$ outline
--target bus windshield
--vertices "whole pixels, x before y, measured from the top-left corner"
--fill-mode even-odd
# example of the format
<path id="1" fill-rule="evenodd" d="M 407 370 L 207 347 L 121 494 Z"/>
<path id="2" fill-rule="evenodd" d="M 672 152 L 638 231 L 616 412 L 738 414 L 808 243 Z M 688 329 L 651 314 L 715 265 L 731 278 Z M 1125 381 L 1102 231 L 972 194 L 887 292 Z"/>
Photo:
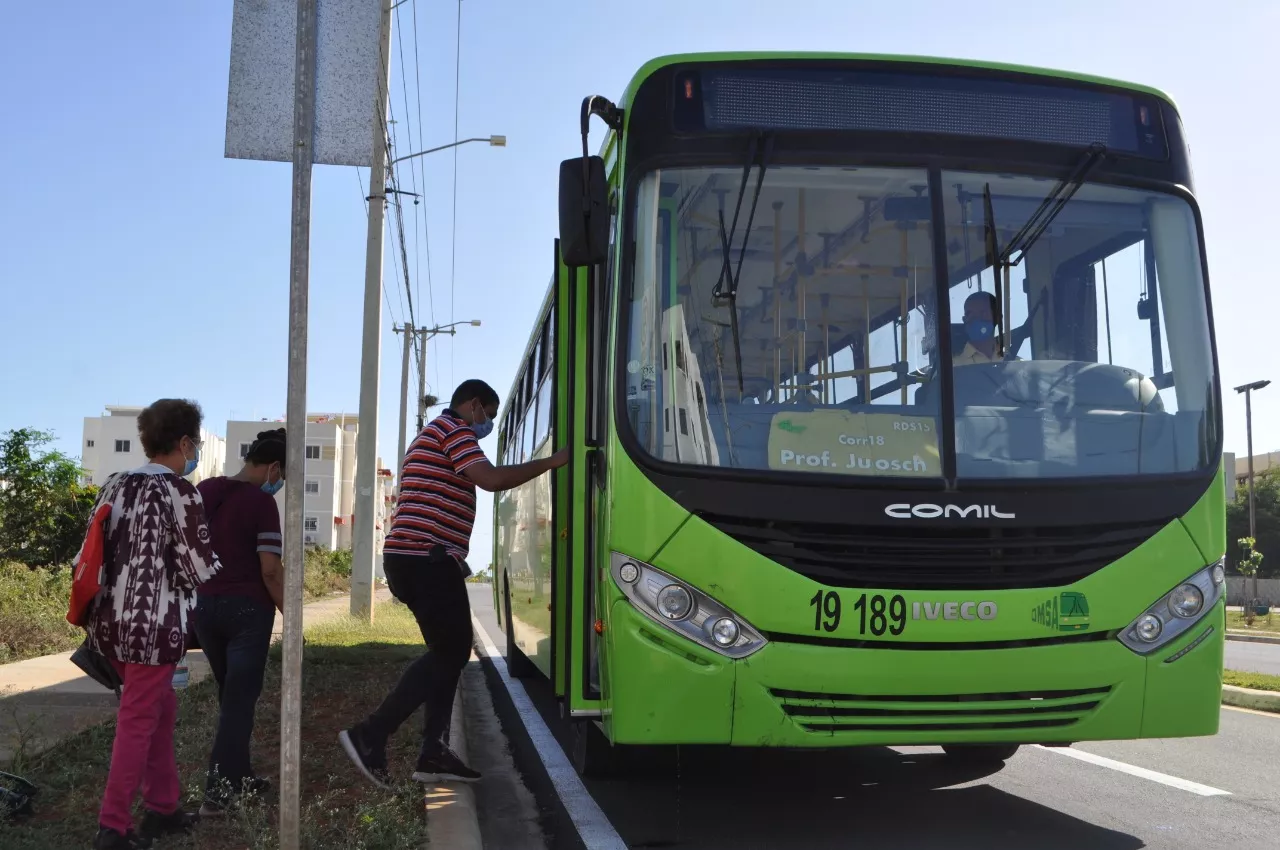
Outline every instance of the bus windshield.
<path id="1" fill-rule="evenodd" d="M 1092 183 L 1082 185 L 1035 238 L 1017 240 L 1023 251 L 1006 252 L 1059 181 L 1026 176 L 942 172 L 944 221 L 935 222 L 925 169 L 769 166 L 752 216 L 757 170 L 744 182 L 741 167 L 680 168 L 651 172 L 639 183 L 632 229 L 637 244 L 633 284 L 624 303 L 626 413 L 635 437 L 647 452 L 667 462 L 755 470 L 915 478 L 940 478 L 946 453 L 954 452 L 958 478 L 1110 476 L 1188 471 L 1206 467 L 1213 444 L 1213 364 L 1195 218 L 1189 205 L 1175 195 Z M 942 445 L 942 369 L 952 369 L 955 445 Z M 937 321 L 942 277 L 950 313 L 950 349 L 944 355 Z M 946 275 L 935 273 L 935 238 L 945 246 Z"/>

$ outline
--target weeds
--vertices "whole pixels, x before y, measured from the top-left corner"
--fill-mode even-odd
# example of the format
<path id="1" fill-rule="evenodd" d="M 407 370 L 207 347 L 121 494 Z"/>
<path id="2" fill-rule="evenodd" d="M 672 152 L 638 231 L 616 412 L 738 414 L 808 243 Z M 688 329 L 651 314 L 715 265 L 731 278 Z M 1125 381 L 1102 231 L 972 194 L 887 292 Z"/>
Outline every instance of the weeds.
<path id="1" fill-rule="evenodd" d="M 301 817 L 303 846 L 313 850 L 398 850 L 423 846 L 426 837 L 421 790 L 407 782 L 417 752 L 419 722 L 411 719 L 387 747 L 392 772 L 404 781 L 389 794 L 371 785 L 351 766 L 337 741 L 337 733 L 373 709 L 399 676 L 407 659 L 422 652 L 421 636 L 411 614 L 400 604 L 389 601 L 378 606 L 373 627 L 345 618 L 308 628 L 303 663 L 302 765 Z M 0 824 L 0 846 L 8 850 L 40 850 L 87 845 L 96 829 L 96 816 L 113 742 L 114 722 L 108 722 L 68 739 L 24 763 L 25 775 L 41 787 L 33 816 L 16 824 Z M 205 819 L 191 836 L 166 841 L 166 847 L 205 850 L 273 850 L 277 847 L 278 789 L 273 787 L 263 798 L 245 801 L 222 817 Z M 197 805 L 203 795 L 206 761 L 217 717 L 216 684 L 210 679 L 179 692 L 179 713 L 175 735 L 175 751 L 188 805 Z M 280 739 L 280 669 L 278 648 L 272 650 L 256 720 L 252 754 L 256 771 L 278 783 Z"/>

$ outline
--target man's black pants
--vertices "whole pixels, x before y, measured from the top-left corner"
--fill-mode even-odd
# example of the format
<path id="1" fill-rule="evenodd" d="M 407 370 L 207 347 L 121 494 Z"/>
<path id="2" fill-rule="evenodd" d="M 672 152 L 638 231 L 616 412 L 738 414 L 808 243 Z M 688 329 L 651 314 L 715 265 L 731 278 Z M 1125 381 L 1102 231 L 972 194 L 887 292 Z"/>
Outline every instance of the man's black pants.
<path id="1" fill-rule="evenodd" d="M 371 745 L 380 746 L 422 705 L 426 707 L 422 755 L 435 756 L 446 743 L 454 699 L 460 675 L 472 653 L 472 622 L 464 574 L 458 563 L 439 546 L 428 556 L 414 556 L 389 553 L 384 556 L 384 571 L 392 594 L 409 608 L 415 617 L 428 650 L 406 668 L 399 681 L 377 709 L 357 728 Z"/>

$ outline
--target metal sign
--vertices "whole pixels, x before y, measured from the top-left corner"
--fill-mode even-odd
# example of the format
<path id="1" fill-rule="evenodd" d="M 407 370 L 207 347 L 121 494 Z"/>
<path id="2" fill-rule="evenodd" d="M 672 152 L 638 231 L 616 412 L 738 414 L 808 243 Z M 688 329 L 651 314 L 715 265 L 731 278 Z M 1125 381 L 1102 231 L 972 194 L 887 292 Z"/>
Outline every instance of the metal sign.
<path id="1" fill-rule="evenodd" d="M 297 0 L 234 0 L 225 148 L 227 158 L 292 162 L 294 143 L 294 61 L 297 33 Z M 381 0 L 316 0 L 316 76 L 313 163 L 370 167 L 372 157 L 371 123 L 375 116 L 382 58 L 380 52 Z"/>

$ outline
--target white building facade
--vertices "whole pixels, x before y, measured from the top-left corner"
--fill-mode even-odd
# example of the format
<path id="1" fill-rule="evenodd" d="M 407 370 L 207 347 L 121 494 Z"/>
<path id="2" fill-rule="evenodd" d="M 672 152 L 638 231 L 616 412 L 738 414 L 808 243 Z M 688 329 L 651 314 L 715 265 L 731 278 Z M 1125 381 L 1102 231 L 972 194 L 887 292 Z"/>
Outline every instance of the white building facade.
<path id="1" fill-rule="evenodd" d="M 319 546 L 332 550 L 351 549 L 354 508 L 358 417 L 347 414 L 309 414 L 307 418 L 305 455 L 306 473 L 302 483 L 288 482 L 275 497 L 283 519 L 286 489 L 301 485 L 304 494 L 303 541 L 306 545 Z M 284 420 L 240 421 L 227 422 L 226 454 L 223 475 L 235 475 L 243 468 L 245 455 L 260 432 L 285 427 Z M 383 469 L 379 458 L 378 491 L 375 495 L 375 532 L 379 552 L 385 532 L 391 504 L 388 498 L 393 488 L 390 470 Z"/>
<path id="2" fill-rule="evenodd" d="M 140 406 L 107 406 L 103 415 L 95 417 L 85 417 L 81 447 L 81 465 L 85 472 L 86 481 L 100 487 L 111 474 L 138 468 L 148 462 L 138 434 L 137 418 L 144 408 Z M 221 473 L 225 451 L 223 438 L 202 427 L 200 436 L 202 441 L 199 466 L 189 479 L 194 483 Z"/>

